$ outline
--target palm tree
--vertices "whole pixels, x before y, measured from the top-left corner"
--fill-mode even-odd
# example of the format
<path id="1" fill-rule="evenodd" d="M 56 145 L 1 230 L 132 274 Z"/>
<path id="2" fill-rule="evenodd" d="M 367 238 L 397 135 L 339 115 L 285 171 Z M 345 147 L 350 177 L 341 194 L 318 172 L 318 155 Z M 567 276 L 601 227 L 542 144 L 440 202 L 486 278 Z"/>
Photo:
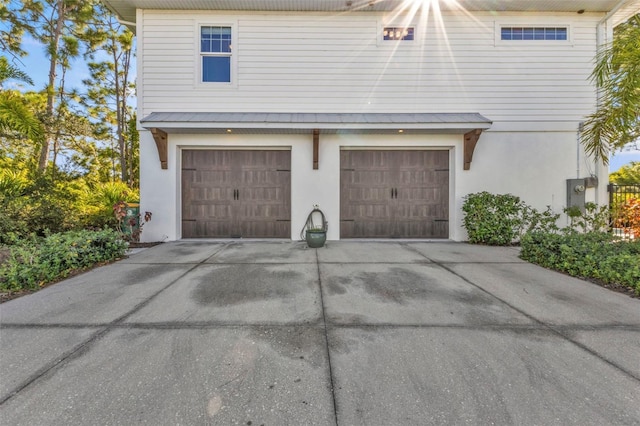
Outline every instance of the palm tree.
<path id="1" fill-rule="evenodd" d="M 27 103 L 21 93 L 13 90 L 0 90 L 0 132 L 0 136 L 5 136 L 19 134 L 33 140 L 41 138 L 43 134 L 43 127 L 41 123 Z M 7 57 L 0 57 L 0 89 L 7 80 L 17 80 L 25 82 L 29 84 L 33 84 L 31 78 L 25 73 L 8 62 Z"/>
<path id="2" fill-rule="evenodd" d="M 591 75 L 591 80 L 600 88 L 600 97 L 597 111 L 587 117 L 582 133 L 582 141 L 586 152 L 607 164 L 610 152 L 640 138 L 640 42 L 640 15 L 635 15 L 626 22 L 615 28 L 613 42 L 596 55 L 596 65 Z"/>

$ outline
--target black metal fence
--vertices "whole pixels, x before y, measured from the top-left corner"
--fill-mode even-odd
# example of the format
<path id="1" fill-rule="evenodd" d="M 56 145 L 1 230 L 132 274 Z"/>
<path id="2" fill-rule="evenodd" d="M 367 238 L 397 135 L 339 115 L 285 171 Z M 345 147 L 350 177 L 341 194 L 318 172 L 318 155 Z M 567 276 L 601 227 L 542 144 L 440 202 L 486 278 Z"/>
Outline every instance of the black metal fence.
<path id="1" fill-rule="evenodd" d="M 630 185 L 626 185 L 608 184 L 609 200 L 609 206 L 613 209 L 622 205 L 632 199 L 640 199 L 640 184 Z"/>
<path id="2" fill-rule="evenodd" d="M 610 215 L 610 226 L 613 233 L 622 238 L 639 238 L 637 213 L 633 213 L 638 202 L 633 200 L 640 200 L 640 184 L 630 185 L 626 185 L 608 184 Z"/>

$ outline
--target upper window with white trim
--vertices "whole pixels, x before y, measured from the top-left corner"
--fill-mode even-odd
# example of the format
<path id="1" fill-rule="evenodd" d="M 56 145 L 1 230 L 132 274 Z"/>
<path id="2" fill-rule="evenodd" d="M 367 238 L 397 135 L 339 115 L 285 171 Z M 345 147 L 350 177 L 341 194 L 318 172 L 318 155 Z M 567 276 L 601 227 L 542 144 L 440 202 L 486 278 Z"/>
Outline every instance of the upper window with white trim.
<path id="1" fill-rule="evenodd" d="M 568 27 L 538 27 L 504 26 L 500 28 L 500 39 L 504 41 L 510 41 L 529 40 L 534 41 L 538 40 L 545 41 L 568 41 Z"/>
<path id="2" fill-rule="evenodd" d="M 206 82 L 231 83 L 232 56 L 232 26 L 200 26 L 200 33 L 201 78 L 201 82 Z"/>

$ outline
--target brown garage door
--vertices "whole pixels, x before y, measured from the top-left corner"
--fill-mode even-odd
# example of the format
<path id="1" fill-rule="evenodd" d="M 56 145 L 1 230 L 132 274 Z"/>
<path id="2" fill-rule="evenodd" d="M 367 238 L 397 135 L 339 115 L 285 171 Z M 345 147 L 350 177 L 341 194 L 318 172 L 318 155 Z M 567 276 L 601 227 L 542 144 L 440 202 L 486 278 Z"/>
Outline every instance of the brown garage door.
<path id="1" fill-rule="evenodd" d="M 182 238 L 290 238 L 290 168 L 291 160 L 290 151 L 272 150 L 182 150 Z"/>
<path id="2" fill-rule="evenodd" d="M 341 155 L 341 221 L 340 226 L 341 238 L 448 238 L 449 154 L 446 150 L 403 151 L 381 150 L 342 150 Z"/>

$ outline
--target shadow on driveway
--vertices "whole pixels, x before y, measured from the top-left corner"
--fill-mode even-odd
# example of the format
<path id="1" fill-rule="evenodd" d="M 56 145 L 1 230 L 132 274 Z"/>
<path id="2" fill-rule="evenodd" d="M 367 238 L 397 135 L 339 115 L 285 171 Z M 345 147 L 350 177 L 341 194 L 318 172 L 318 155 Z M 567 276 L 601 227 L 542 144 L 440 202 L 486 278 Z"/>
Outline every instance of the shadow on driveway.
<path id="1" fill-rule="evenodd" d="M 114 264 L 98 268 L 35 293 L 0 305 L 0 423 L 8 425 L 59 424 L 71 425 L 102 424 L 381 425 L 472 424 L 640 424 L 640 301 L 519 260 L 517 248 L 484 247 L 450 242 L 330 242 L 326 248 L 309 249 L 301 242 L 181 242 L 157 245 Z"/>

